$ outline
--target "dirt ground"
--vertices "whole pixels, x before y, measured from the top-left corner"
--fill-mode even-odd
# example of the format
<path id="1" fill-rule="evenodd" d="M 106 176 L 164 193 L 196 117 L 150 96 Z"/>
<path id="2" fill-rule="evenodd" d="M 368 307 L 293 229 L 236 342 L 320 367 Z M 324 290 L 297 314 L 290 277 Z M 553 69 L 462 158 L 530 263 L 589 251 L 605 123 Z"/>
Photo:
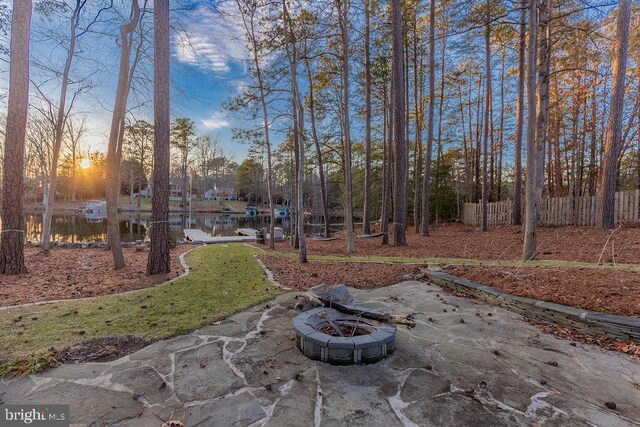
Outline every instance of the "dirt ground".
<path id="1" fill-rule="evenodd" d="M 409 265 L 397 265 L 370 263 L 356 263 L 342 262 L 338 263 L 324 262 L 310 262 L 302 264 L 296 260 L 266 255 L 261 255 L 260 258 L 268 269 L 272 271 L 277 281 L 284 286 L 299 290 L 305 290 L 320 284 L 345 284 L 354 288 L 367 289 L 393 285 L 406 279 L 402 276 L 411 277 L 427 266 Z"/>
<path id="2" fill-rule="evenodd" d="M 382 238 L 356 238 L 356 255 L 367 256 L 442 257 L 493 260 L 499 259 L 516 260 L 522 258 L 523 232 L 520 226 L 493 227 L 485 234 L 478 229 L 460 224 L 431 225 L 431 235 L 426 237 L 414 234 L 413 229 L 408 230 L 408 246 L 402 247 L 381 244 Z M 602 262 L 612 262 L 615 254 L 615 263 L 640 263 L 640 227 L 623 227 L 612 234 L 612 230 L 600 230 L 593 227 L 541 227 L 538 234 L 538 244 L 539 258 L 543 260 L 561 260 L 597 263 L 602 252 Z M 334 241 L 320 241 L 306 240 L 308 253 L 316 255 L 346 254 L 345 233 L 337 233 Z M 292 251 L 288 242 L 277 243 L 277 250 Z"/>
<path id="3" fill-rule="evenodd" d="M 97 362 L 106 362 L 115 360 L 125 355 L 133 353 L 149 345 L 151 341 L 138 337 L 127 336 L 129 337 L 109 337 L 92 339 L 77 345 L 65 348 L 55 352 L 55 358 L 58 363 L 64 363 L 69 364 L 74 363 Z"/>
<path id="4" fill-rule="evenodd" d="M 450 266 L 446 269 L 450 274 L 494 287 L 503 292 L 515 295 L 543 300 L 593 311 L 628 316 L 640 316 L 640 273 L 632 271 L 621 271 L 598 269 L 527 267 L 477 266 Z"/>
<path id="5" fill-rule="evenodd" d="M 8 306 L 26 303 L 97 296 L 117 293 L 150 287 L 180 275 L 183 271 L 178 256 L 192 248 L 192 245 L 180 245 L 171 250 L 171 273 L 163 275 L 146 276 L 146 267 L 148 248 L 141 250 L 134 248 L 122 248 L 127 265 L 124 269 L 113 271 L 111 251 L 99 248 L 74 249 L 52 248 L 49 255 L 43 255 L 37 247 L 25 246 L 25 257 L 28 273 L 15 276 L 3 276 L 0 280 L 0 306 Z"/>

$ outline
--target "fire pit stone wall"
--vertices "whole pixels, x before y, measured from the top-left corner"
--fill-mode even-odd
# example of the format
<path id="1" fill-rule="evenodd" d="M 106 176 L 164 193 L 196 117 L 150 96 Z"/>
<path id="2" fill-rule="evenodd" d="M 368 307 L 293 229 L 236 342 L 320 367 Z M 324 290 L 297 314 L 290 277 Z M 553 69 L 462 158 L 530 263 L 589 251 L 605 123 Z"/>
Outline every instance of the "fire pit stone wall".
<path id="1" fill-rule="evenodd" d="M 296 345 L 308 358 L 339 365 L 345 365 L 376 362 L 390 354 L 395 350 L 395 343 L 396 325 L 378 322 L 356 316 L 348 315 L 331 308 L 319 307 L 301 314 L 294 319 L 294 330 L 296 334 Z M 361 334 L 350 336 L 335 336 L 320 331 L 322 326 L 330 323 L 351 326 L 354 332 L 358 330 Z"/>

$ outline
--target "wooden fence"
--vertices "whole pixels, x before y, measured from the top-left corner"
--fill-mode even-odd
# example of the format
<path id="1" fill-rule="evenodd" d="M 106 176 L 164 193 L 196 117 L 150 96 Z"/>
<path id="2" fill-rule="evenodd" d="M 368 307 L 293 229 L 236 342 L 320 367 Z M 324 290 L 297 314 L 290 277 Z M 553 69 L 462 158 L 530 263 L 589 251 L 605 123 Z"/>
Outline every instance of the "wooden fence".
<path id="1" fill-rule="evenodd" d="M 563 197 L 544 197 L 541 209 L 541 224 L 547 226 L 561 226 L 568 225 L 595 226 L 598 202 L 597 196 L 588 196 L 578 197 L 567 196 Z M 615 224 L 621 224 L 640 223 L 640 190 L 630 190 L 615 193 Z M 488 226 L 512 225 L 513 200 L 488 203 Z M 482 225 L 482 203 L 465 203 L 463 209 L 463 223 L 469 225 L 478 227 Z M 524 205 L 523 207 L 523 220 L 524 218 Z"/>

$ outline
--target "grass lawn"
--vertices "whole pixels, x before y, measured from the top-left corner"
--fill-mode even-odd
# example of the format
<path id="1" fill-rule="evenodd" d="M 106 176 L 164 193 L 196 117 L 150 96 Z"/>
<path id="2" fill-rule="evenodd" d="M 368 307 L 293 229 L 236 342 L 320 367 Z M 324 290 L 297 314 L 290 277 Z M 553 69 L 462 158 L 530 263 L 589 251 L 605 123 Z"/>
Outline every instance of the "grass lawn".
<path id="1" fill-rule="evenodd" d="M 620 270 L 636 271 L 640 270 L 640 265 L 636 264 L 622 263 L 613 264 L 611 263 L 602 263 L 600 264 L 576 261 L 552 260 L 525 261 L 504 259 L 500 260 L 491 260 L 456 258 L 420 257 L 386 256 L 353 256 L 331 255 L 307 255 L 308 260 L 313 261 L 336 262 L 361 262 L 401 264 L 431 264 L 454 265 L 473 265 L 496 266 L 519 267 L 542 267 L 579 268 L 609 269 Z M 298 256 L 296 252 L 270 251 L 268 255 L 297 259 Z"/>
<path id="2" fill-rule="evenodd" d="M 34 306 L 0 311 L 0 374 L 10 368 L 17 359 L 29 359 L 29 366 L 25 370 L 38 370 L 38 363 L 46 364 L 50 347 L 59 349 L 88 340 L 101 337 L 132 336 L 155 340 L 185 333 L 276 296 L 280 291 L 268 282 L 254 257 L 258 250 L 242 244 L 212 245 L 199 248 L 186 255 L 186 259 L 191 268 L 190 274 L 173 282 L 127 294 L 106 296 L 88 300 L 63 302 L 41 306 Z"/>

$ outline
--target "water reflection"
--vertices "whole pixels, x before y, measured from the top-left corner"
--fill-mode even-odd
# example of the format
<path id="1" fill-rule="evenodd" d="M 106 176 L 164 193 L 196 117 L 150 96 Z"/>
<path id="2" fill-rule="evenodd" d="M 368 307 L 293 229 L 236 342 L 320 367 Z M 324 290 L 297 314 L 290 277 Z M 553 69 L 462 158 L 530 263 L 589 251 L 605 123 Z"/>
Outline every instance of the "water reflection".
<path id="1" fill-rule="evenodd" d="M 194 228 L 202 230 L 215 236 L 235 235 L 238 228 L 253 228 L 268 227 L 269 217 L 265 215 L 250 218 L 240 214 L 185 214 L 170 215 L 169 228 L 173 239 L 184 239 L 183 230 L 187 228 Z M 53 214 L 51 229 L 51 241 L 68 242 L 93 242 L 106 240 L 106 220 L 104 215 L 98 214 L 70 214 Z M 119 218 L 119 225 L 121 238 L 124 242 L 148 239 L 149 224 L 151 220 L 151 213 L 120 213 Z M 42 227 L 42 214 L 37 214 L 25 214 L 26 238 L 32 241 L 41 241 Z M 289 223 L 287 219 L 276 220 L 276 225 L 288 231 Z"/>

